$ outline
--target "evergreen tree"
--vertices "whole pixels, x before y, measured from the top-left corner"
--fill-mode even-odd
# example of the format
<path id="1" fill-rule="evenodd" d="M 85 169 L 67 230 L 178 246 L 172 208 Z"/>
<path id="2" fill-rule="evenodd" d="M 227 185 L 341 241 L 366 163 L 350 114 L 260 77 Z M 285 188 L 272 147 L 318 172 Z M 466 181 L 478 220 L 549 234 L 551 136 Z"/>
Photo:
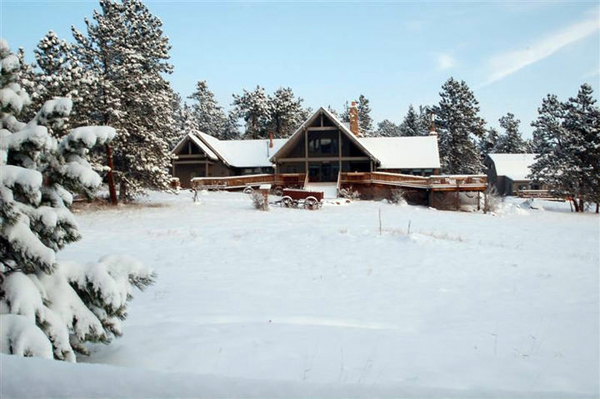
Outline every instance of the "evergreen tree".
<path id="1" fill-rule="evenodd" d="M 579 210 L 583 211 L 584 201 L 595 202 L 597 206 L 596 211 L 600 202 L 600 109 L 595 105 L 596 101 L 593 97 L 593 91 L 590 85 L 583 83 L 578 92 L 577 97 L 569 99 L 563 106 L 565 110 L 564 128 L 565 136 L 564 144 L 568 150 L 567 152 L 572 166 L 563 172 L 563 179 L 569 181 L 572 188 L 572 196 L 579 199 Z"/>
<path id="2" fill-rule="evenodd" d="M 303 98 L 296 99 L 291 88 L 279 88 L 270 99 L 270 121 L 268 129 L 273 132 L 275 138 L 286 138 L 290 136 L 306 117 L 302 107 Z"/>
<path id="3" fill-rule="evenodd" d="M 350 105 L 347 100 L 343 106 L 342 111 L 339 115 L 339 120 L 344 123 L 350 123 Z"/>
<path id="4" fill-rule="evenodd" d="M 399 127 L 399 131 L 401 136 L 423 136 L 427 135 L 428 130 L 424 130 L 423 121 L 423 117 L 417 114 L 413 106 L 410 104 L 407 114 L 402 122 Z"/>
<path id="5" fill-rule="evenodd" d="M 59 39 L 53 31 L 49 31 L 38 44 L 36 49 L 34 50 L 38 72 L 33 75 L 35 86 L 32 109 L 38 109 L 47 101 L 57 97 L 67 97 L 72 99 L 75 107 L 82 102 L 79 91 L 85 77 L 81 66 L 75 57 L 72 46 L 65 41 Z M 50 133 L 56 137 L 61 137 L 68 132 L 68 125 L 65 125 L 59 130 L 49 127 Z"/>
<path id="6" fill-rule="evenodd" d="M 21 88 L 16 71 L 19 67 L 18 57 L 11 54 L 7 43 L 0 39 L 0 91 L 1 95 L 0 142 L 0 270 L 0 351 L 25 356 L 38 356 L 75 362 L 74 352 L 87 353 L 84 342 L 89 341 L 109 342 L 111 338 L 121 335 L 120 323 L 126 316 L 126 303 L 129 299 L 132 285 L 142 288 L 152 283 L 153 274 L 137 262 L 121 257 L 104 258 L 99 263 L 84 266 L 57 262 L 55 253 L 80 237 L 75 220 L 69 209 L 73 198 L 72 192 L 91 193 L 101 182 L 101 177 L 92 170 L 85 156 L 91 147 L 106 143 L 114 138 L 115 130 L 109 127 L 85 126 L 72 130 L 59 141 L 49 135 L 47 126 L 64 124 L 73 106 L 70 99 L 56 98 L 45 103 L 32 121 L 26 124 L 18 121 L 17 117 L 29 102 L 27 93 Z"/>
<path id="7" fill-rule="evenodd" d="M 234 114 L 244 119 L 246 125 L 246 129 L 243 137 L 246 139 L 259 139 L 268 137 L 268 128 L 271 112 L 271 105 L 268 97 L 265 93 L 264 88 L 257 86 L 255 90 L 251 92 L 244 90 L 242 96 L 233 94 L 234 100 L 233 104 L 234 108 Z"/>
<path id="8" fill-rule="evenodd" d="M 368 137 L 372 136 L 374 131 L 373 126 L 373 121 L 370 115 L 371 109 L 369 104 L 369 100 L 365 96 L 361 94 L 358 101 L 357 108 L 358 106 L 359 126 L 359 132 L 361 136 Z"/>
<path id="9" fill-rule="evenodd" d="M 498 153 L 515 154 L 522 153 L 526 153 L 527 149 L 527 144 L 523 139 L 519 130 L 520 120 L 516 119 L 514 115 L 510 112 L 505 116 L 501 117 L 499 120 L 500 126 L 505 130 L 504 134 L 498 137 L 497 142 L 492 152 Z"/>
<path id="10" fill-rule="evenodd" d="M 486 132 L 479 142 L 479 150 L 483 160 L 489 154 L 494 152 L 494 150 L 498 142 L 499 136 L 498 132 L 494 127 L 490 127 Z"/>
<path id="11" fill-rule="evenodd" d="M 436 126 L 438 131 L 439 145 L 443 173 L 454 174 L 464 174 L 481 173 L 483 167 L 479 153 L 474 141 L 474 137 L 481 138 L 485 132 L 485 121 L 478 116 L 479 110 L 479 105 L 472 92 L 464 81 L 459 82 L 451 78 L 442 86 L 441 99 L 440 104 L 433 109 L 436 116 Z"/>
<path id="12" fill-rule="evenodd" d="M 419 105 L 419 122 L 420 130 L 424 136 L 430 135 L 432 128 L 435 128 L 434 123 L 432 119 L 434 116 L 431 107 Z"/>
<path id="13" fill-rule="evenodd" d="M 596 212 L 600 201 L 600 109 L 595 105 L 596 101 L 592 96 L 592 88 L 585 83 L 580 89 L 576 98 L 570 98 L 567 103 L 562 103 L 553 95 L 548 95 L 543 101 L 542 106 L 538 111 L 539 115 L 537 120 L 532 123 L 534 130 L 534 144 L 537 155 L 536 161 L 531 168 L 531 176 L 534 180 L 548 185 L 554 194 L 570 198 L 573 202 L 576 211 L 583 211 L 585 201 L 596 202 Z"/>
<path id="14" fill-rule="evenodd" d="M 235 112 L 230 111 L 228 114 L 227 119 L 221 138 L 224 140 L 235 140 L 240 139 L 239 119 Z"/>
<path id="15" fill-rule="evenodd" d="M 175 115 L 174 117 L 176 126 L 176 129 L 173 130 L 178 133 L 174 135 L 169 139 L 169 147 L 172 149 L 177 145 L 182 138 L 191 133 L 199 131 L 198 125 L 193 113 L 192 108 L 188 105 L 184 103 L 183 106 L 179 105 L 174 111 Z"/>
<path id="16" fill-rule="evenodd" d="M 538 119 L 531 124 L 535 128 L 533 135 L 536 155 L 536 161 L 531 167 L 531 176 L 536 181 L 549 185 L 557 195 L 567 195 L 566 190 L 563 190 L 561 180 L 562 170 L 567 167 L 563 163 L 568 157 L 563 144 L 565 134 L 563 125 L 564 113 L 563 106 L 555 95 L 549 95 L 542 101 L 542 105 L 538 110 Z"/>
<path id="17" fill-rule="evenodd" d="M 222 138 L 227 122 L 227 117 L 215 98 L 214 94 L 209 90 L 206 81 L 199 81 L 196 87 L 196 91 L 187 98 L 194 100 L 192 107 L 193 113 L 200 131 L 220 139 Z"/>
<path id="18" fill-rule="evenodd" d="M 37 97 L 37 93 L 42 91 L 43 89 L 37 86 L 37 81 L 34 70 L 34 65 L 28 64 L 25 61 L 25 56 L 23 48 L 19 48 L 16 56 L 19 62 L 19 70 L 15 72 L 15 76 L 18 76 L 18 80 L 21 87 L 25 92 L 29 93 L 29 99 L 30 103 L 33 103 Z M 39 106 L 36 108 L 30 105 L 22 109 L 21 113 L 19 114 L 22 119 L 26 120 L 30 120 L 34 118 L 36 114 L 35 108 L 39 110 Z"/>
<path id="19" fill-rule="evenodd" d="M 380 137 L 397 137 L 401 135 L 399 126 L 395 124 L 387 119 L 386 119 L 379 123 L 377 128 L 376 135 Z"/>
<path id="20" fill-rule="evenodd" d="M 170 180 L 168 172 L 170 162 L 168 140 L 174 126 L 172 104 L 174 92 L 162 75 L 172 73 L 172 66 L 167 62 L 169 47 L 168 40 L 163 34 L 161 21 L 150 13 L 141 0 L 124 0 L 120 2 L 109 0 L 100 0 L 100 11 L 94 11 L 93 21 L 86 20 L 87 37 L 73 27 L 73 33 L 77 44 L 75 49 L 80 62 L 91 77 L 89 84 L 81 94 L 87 107 L 82 114 L 82 122 L 114 126 L 119 134 L 107 151 L 108 162 L 113 155 L 115 177 L 120 187 L 120 196 L 123 201 L 148 189 L 168 189 Z"/>

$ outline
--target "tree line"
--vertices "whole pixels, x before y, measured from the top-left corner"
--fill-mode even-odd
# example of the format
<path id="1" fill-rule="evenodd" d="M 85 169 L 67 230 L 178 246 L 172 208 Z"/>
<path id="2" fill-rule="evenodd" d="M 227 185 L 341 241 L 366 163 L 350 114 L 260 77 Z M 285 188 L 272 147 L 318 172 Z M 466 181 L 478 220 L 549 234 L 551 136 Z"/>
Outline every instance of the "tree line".
<path id="1" fill-rule="evenodd" d="M 25 65 L 22 49 L 17 55 L 21 61 L 20 82 L 31 95 L 34 110 L 53 97 L 71 97 L 74 105 L 69 121 L 60 127 L 49 127 L 50 134 L 60 138 L 71 126 L 94 125 L 114 126 L 118 137 L 102 150 L 92 153 L 97 169 L 111 170 L 108 178 L 112 201 L 117 202 L 116 186 L 123 201 L 148 189 L 166 189 L 169 184 L 170 151 L 189 131 L 201 131 L 223 140 L 268 138 L 271 132 L 275 138 L 288 138 L 312 112 L 289 87 L 281 87 L 269 95 L 262 86 L 233 95 L 230 110 L 226 112 L 210 90 L 206 81 L 198 81 L 194 92 L 185 100 L 173 90 L 166 77 L 174 68 L 168 61 L 170 46 L 159 19 L 152 14 L 141 0 L 101 0 L 91 20 L 85 20 L 86 30 L 82 32 L 72 27 L 73 42 L 69 43 L 49 31 L 35 49 L 35 65 Z M 387 119 L 374 125 L 369 99 L 361 93 L 357 100 L 360 134 L 365 137 L 427 136 L 433 128 L 438 136 L 443 174 L 483 173 L 483 159 L 490 153 L 533 153 L 540 154 L 532 175 L 535 180 L 550 186 L 558 195 L 575 197 L 580 201 L 597 201 L 597 174 L 598 111 L 590 85 L 582 85 L 578 96 L 563 103 L 551 95 L 543 100 L 538 119 L 531 124 L 535 128 L 532 141 L 523 139 L 519 120 L 510 112 L 499 119 L 501 132 L 492 127 L 488 128 L 479 114 L 479 104 L 466 82 L 449 78 L 442 86 L 438 105 L 410 105 L 400 125 Z M 329 106 L 329 110 L 343 122 L 349 122 L 349 105 L 346 101 L 339 111 Z M 592 177 L 579 178 L 584 173 Z"/>

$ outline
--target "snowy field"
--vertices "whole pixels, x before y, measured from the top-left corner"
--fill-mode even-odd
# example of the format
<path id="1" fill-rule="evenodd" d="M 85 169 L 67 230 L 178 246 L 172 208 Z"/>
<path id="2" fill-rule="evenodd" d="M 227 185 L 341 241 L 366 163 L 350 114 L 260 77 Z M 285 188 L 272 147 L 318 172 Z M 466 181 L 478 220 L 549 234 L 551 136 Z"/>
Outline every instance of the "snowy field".
<path id="1" fill-rule="evenodd" d="M 135 256 L 158 272 L 157 283 L 142 293 L 136 291 L 124 329 L 124 336 L 108 346 L 94 345 L 92 356 L 79 358 L 79 365 L 1 355 L 1 397 L 460 397 L 552 397 L 599 397 L 599 216 L 569 213 L 569 205 L 537 201 L 545 210 L 517 206 L 522 200 L 506 203 L 497 215 L 449 212 L 377 202 L 356 202 L 340 205 L 328 204 L 318 212 L 274 207 L 268 212 L 255 211 L 247 195 L 239 193 L 206 193 L 194 204 L 188 191 L 178 195 L 154 194 L 146 200 L 151 206 L 133 206 L 76 213 L 84 239 L 59 254 L 61 260 L 95 261 L 107 253 L 121 253 Z"/>

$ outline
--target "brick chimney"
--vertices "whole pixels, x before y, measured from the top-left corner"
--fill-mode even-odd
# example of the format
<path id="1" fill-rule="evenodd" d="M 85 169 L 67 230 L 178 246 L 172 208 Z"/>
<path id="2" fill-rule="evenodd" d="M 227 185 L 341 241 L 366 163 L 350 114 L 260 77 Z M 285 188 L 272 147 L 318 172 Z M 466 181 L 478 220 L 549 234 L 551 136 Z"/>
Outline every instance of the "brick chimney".
<path id="1" fill-rule="evenodd" d="M 359 137 L 359 117 L 358 113 L 357 102 L 356 101 L 352 101 L 349 111 L 350 127 L 350 131 L 357 137 Z"/>
<path id="2" fill-rule="evenodd" d="M 437 136 L 437 134 L 435 124 L 435 115 L 432 111 L 430 114 L 430 118 L 431 120 L 429 136 Z"/>
<path id="3" fill-rule="evenodd" d="M 269 132 L 269 148 L 273 148 L 274 145 L 273 140 L 273 132 Z"/>

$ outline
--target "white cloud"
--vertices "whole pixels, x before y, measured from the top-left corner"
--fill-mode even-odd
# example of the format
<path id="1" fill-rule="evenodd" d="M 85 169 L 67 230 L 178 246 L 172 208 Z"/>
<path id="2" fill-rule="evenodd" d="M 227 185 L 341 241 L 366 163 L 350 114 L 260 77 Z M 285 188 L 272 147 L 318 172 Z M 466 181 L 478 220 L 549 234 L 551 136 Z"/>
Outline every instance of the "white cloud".
<path id="1" fill-rule="evenodd" d="M 454 67 L 455 66 L 457 62 L 456 62 L 455 58 L 454 58 L 448 54 L 438 54 L 436 60 L 438 69 L 443 70 L 449 69 Z"/>
<path id="2" fill-rule="evenodd" d="M 600 26 L 598 9 L 595 9 L 593 13 L 581 21 L 549 35 L 536 42 L 524 49 L 499 54 L 490 59 L 489 63 L 491 71 L 486 82 L 480 86 L 483 87 L 500 80 L 512 74 L 529 65 L 536 63 L 553 54 L 560 49 L 572 44 L 589 36 L 599 30 Z"/>

